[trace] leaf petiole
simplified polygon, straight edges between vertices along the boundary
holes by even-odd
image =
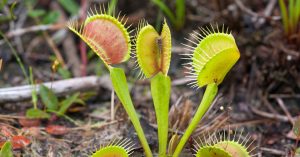
[[[216,83],[210,83],[212,84],[208,84],[201,102],[194,116],[194,117],[190,123],[184,134],[180,140],[179,144],[177,146],[173,155],[173,157],[178,157],[183,148],[185,144],[188,140],[190,136],[197,126],[198,124],[205,114],[210,107],[217,93],[218,89],[218,87]]]

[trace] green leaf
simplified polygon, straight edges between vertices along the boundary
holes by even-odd
[[[26,6],[30,8],[31,8],[36,5],[37,1],[38,0],[24,0]]]
[[[1,0],[0,3],[0,9],[1,11],[6,4],[7,4],[8,0]]]
[[[87,92],[81,93],[80,98],[81,100],[85,101],[97,95],[98,94],[94,91],[91,91]]]
[[[158,6],[164,13],[169,19],[170,20],[172,24],[176,24],[176,20],[177,20],[175,16],[169,7],[161,0],[151,0],[151,2]]]
[[[108,14],[111,15],[112,15],[113,12],[114,14],[116,7],[116,6],[118,2],[118,0],[111,0],[108,7]]]
[[[50,115],[47,113],[39,109],[38,109],[30,108],[32,109],[28,109],[26,112],[26,117],[29,118],[33,118],[46,119],[50,118]]]
[[[59,18],[60,14],[58,11],[52,11],[47,14],[46,15],[43,19],[42,22],[44,24],[51,24],[57,22],[58,18]]]
[[[5,142],[5,143],[2,147],[1,151],[0,152],[0,157],[13,157],[12,146],[10,142]]]
[[[79,10],[79,5],[75,2],[77,1],[71,0],[58,0],[58,1],[64,8],[65,9],[66,9],[70,14],[75,15],[77,14]]]
[[[78,98],[73,102],[75,103],[83,105],[86,105],[85,101],[80,98]]]
[[[48,109],[54,110],[58,110],[58,99],[55,94],[54,94],[52,90],[51,90],[47,87],[41,84],[39,89],[41,100],[42,98],[42,101],[47,108]]]
[[[295,18],[296,24],[298,24],[300,19],[300,0],[296,0],[295,4],[296,2],[295,7]]]
[[[72,74],[71,73],[68,69],[61,67],[58,68],[58,72],[62,77],[62,78],[66,79],[71,78]]]
[[[287,8],[285,4],[284,0],[279,0],[279,4],[281,12],[282,21],[284,28],[285,33],[289,33],[289,24],[288,17]]]
[[[47,12],[45,10],[41,9],[34,9],[36,10],[32,10],[28,12],[28,15],[33,18],[42,16]]]
[[[10,5],[10,9],[9,12],[10,10],[10,15],[11,19],[14,19],[12,20],[16,19],[16,17],[14,13],[14,9],[16,6],[17,2],[13,2],[11,6]]]
[[[141,126],[140,122],[135,109],[132,102],[129,92],[129,89],[127,83],[126,77],[124,72],[123,69],[110,67],[110,74],[113,86],[116,93],[126,111],[135,129],[143,147],[146,155],[148,157],[152,156],[152,154],[151,150],[149,146],[143,130]]]
[[[167,145],[168,137],[168,123],[169,103],[171,86],[171,82],[169,77],[159,72],[156,76],[151,79],[151,92],[154,104],[158,128],[159,149],[159,156],[165,156],[166,154]]]
[[[64,115],[68,108],[77,100],[79,95],[80,95],[80,93],[76,93],[71,96],[67,98],[60,103],[60,108],[58,112],[59,114]]]
[[[176,25],[175,23],[176,29],[178,29],[182,28],[185,22],[185,10],[186,6],[185,4],[185,0],[176,0]]]

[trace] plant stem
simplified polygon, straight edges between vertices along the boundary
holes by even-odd
[[[118,2],[118,0],[111,0],[108,7],[108,13],[109,15],[113,15],[115,12],[116,6]]]
[[[156,76],[151,79],[151,92],[153,99],[156,116],[158,129],[159,149],[159,157],[166,157],[166,153],[168,136],[168,121],[169,103],[171,86],[171,82],[169,77],[162,74],[163,73],[158,73]]]
[[[127,113],[136,131],[141,143],[146,155],[146,157],[151,157],[153,156],[151,151],[144,133],[142,128],[138,117],[134,107],[130,96],[126,78],[125,74],[123,70],[124,69],[110,67],[109,70],[110,70],[110,74],[113,86],[116,93]]]
[[[190,123],[184,134],[180,140],[179,144],[177,146],[173,155],[173,157],[178,157],[184,146],[187,141],[192,133],[195,129],[202,118],[205,114],[209,108],[217,93],[218,89],[216,82],[211,84],[207,85],[204,95],[200,104],[194,116],[194,117]]]
[[[288,34],[289,34],[289,24],[287,10],[286,6],[284,2],[284,0],[279,0],[279,4],[281,12],[282,21],[284,28],[285,33]]]
[[[176,22],[175,27],[176,25],[176,29],[181,29],[183,26],[185,22],[185,0],[176,0],[176,20],[177,18]]]
[[[36,88],[36,84],[34,83],[33,76],[32,67],[29,67],[30,81],[31,86],[32,84],[32,93],[31,91],[32,97],[32,102],[35,110],[36,108],[37,110],[37,101],[38,101]]]
[[[164,13],[167,17],[168,15],[168,17],[172,24],[176,24],[176,18],[175,16],[170,9],[165,3],[160,0],[151,0],[154,4],[158,6]]]

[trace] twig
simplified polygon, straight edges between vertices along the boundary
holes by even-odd
[[[190,79],[188,78],[179,78],[181,79],[177,79],[173,81],[172,82],[172,86],[186,85],[189,81],[190,83]]]
[[[2,59],[0,57],[0,73],[2,68],[2,63],[3,63]]]
[[[247,126],[253,126],[259,124],[269,122],[267,123],[275,122],[274,120],[272,121],[269,119],[259,119],[257,120],[253,120],[242,122],[237,123],[226,125],[225,124],[224,128],[228,128],[229,125],[230,125],[231,128],[239,128]]]
[[[269,98],[275,99],[276,98],[286,99],[287,98],[300,98],[300,94],[271,94],[270,93]]]
[[[81,40],[80,39],[79,47],[81,58],[82,65],[81,66],[81,76],[86,76],[87,59],[87,47],[85,43]],[[86,16],[88,1],[86,0],[81,0],[81,5],[80,16],[80,20],[83,21],[83,20]]]
[[[279,20],[281,19],[280,16],[266,16],[266,14],[270,12],[268,11],[272,9],[272,7],[271,5],[274,5],[271,3],[267,8],[269,7],[269,9],[266,9],[268,10],[264,12],[266,13],[261,15],[259,14],[258,14],[245,6],[242,2],[241,0],[235,0],[236,5],[243,11],[251,16],[252,16],[257,20],[258,18],[262,18],[274,20]]]
[[[115,119],[115,108],[114,95],[114,90],[112,90],[111,95],[111,121],[114,121]]]
[[[22,36],[24,34],[32,32],[44,31],[51,30],[58,30],[65,27],[65,24],[64,23],[60,23],[58,24],[41,25],[30,26],[32,27],[30,27],[17,29],[9,32],[7,33],[6,34],[7,38],[9,38],[17,36]]]
[[[294,120],[293,120],[292,116],[286,107],[283,101],[281,100],[283,99],[277,98],[276,99],[276,100],[279,105],[284,112],[288,118],[288,119],[292,125],[294,124]]]
[[[279,114],[278,113],[270,103],[265,95],[263,95],[262,98],[263,104],[265,104],[270,111],[275,114]]]
[[[65,65],[65,63],[61,54],[54,42],[46,31],[41,32],[43,33],[43,35],[47,42],[49,46],[50,46],[56,57],[60,63],[63,68]]]
[[[176,129],[169,128],[168,130],[170,133],[174,133],[175,135],[175,133],[179,135],[183,135],[185,133],[181,131]],[[150,126],[156,130],[158,129],[158,128],[157,124],[149,123]]]
[[[264,12],[265,16],[270,16],[272,12],[272,11],[275,6],[277,2],[277,0],[270,0]]]
[[[263,147],[261,147],[260,150],[266,152],[270,153],[274,155],[283,155],[283,156],[287,154],[283,151],[276,149],[269,148]]]
[[[118,124],[116,123],[121,122],[124,120],[120,119],[122,120],[116,120],[108,122],[100,123],[98,123],[90,125],[82,126],[71,128],[69,129],[73,131],[81,130],[85,130],[93,128],[100,129],[98,128],[102,128],[109,125]]]
[[[265,112],[257,109],[254,107],[250,107],[253,112],[258,115],[264,117],[272,119],[279,120],[285,122],[289,122],[289,118],[285,116],[281,115],[274,114]]]
[[[173,46],[171,50],[173,52],[171,53],[181,54],[190,53],[188,50],[181,46]]]
[[[93,90],[101,86],[107,89],[111,90],[112,88],[109,76],[98,77],[96,76],[88,76],[90,77],[85,77],[70,79],[52,82],[43,83],[43,85],[47,86],[48,88],[52,87],[53,92],[58,95],[68,94],[71,93],[79,91]],[[11,102],[16,102],[30,99],[33,86],[29,85],[25,85],[25,86],[12,87],[8,88],[0,88],[0,103]],[[38,83],[35,87],[36,91],[39,92],[39,85]]]
[[[26,117],[24,116],[20,116],[12,115],[8,115],[0,114],[0,119],[5,119],[3,118],[8,119],[21,119]]]
[[[279,46],[278,43],[275,43],[271,42],[271,45],[275,47],[277,47],[282,51],[287,54],[290,55],[297,57],[299,57],[300,55],[298,51],[296,51],[286,48],[287,47],[283,45],[285,44],[279,43]]]
[[[260,133],[258,134],[257,143],[257,148],[261,148],[262,142],[262,133]],[[259,149],[257,151],[257,157],[262,157],[262,151],[263,150]]]
[[[63,49],[65,53],[66,57],[66,60],[69,67],[70,67],[74,77],[79,77],[81,76],[80,67],[80,60],[78,54],[77,56],[78,52],[77,49],[76,44],[73,37],[72,38],[71,34],[67,34],[64,41],[63,42]]]

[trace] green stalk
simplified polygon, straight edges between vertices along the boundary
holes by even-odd
[[[29,67],[30,81],[31,86],[32,84],[32,93],[31,91],[32,98],[32,102],[35,110],[36,108],[37,110],[37,101],[38,101],[36,88],[36,84],[34,83],[33,76],[32,67]]]
[[[207,111],[210,107],[212,102],[217,94],[218,88],[216,83],[211,83],[213,84],[208,84],[201,102],[194,116],[194,117],[190,123],[184,134],[180,140],[179,144],[177,146],[173,155],[173,157],[178,157],[184,146],[187,141],[192,133],[195,129],[202,118]]]
[[[160,72],[156,76],[151,79],[151,92],[153,100],[156,116],[158,129],[159,149],[159,157],[166,157],[166,153],[168,136],[168,121],[169,103],[171,86],[171,82],[169,77],[165,75]]]
[[[298,25],[300,18],[300,0],[296,0],[295,5],[295,15],[296,13],[295,17],[296,25]]]
[[[138,117],[134,107],[129,93],[129,89],[127,83],[126,77],[124,72],[123,69],[110,67],[109,70],[110,70],[110,74],[113,86],[116,93],[131,120],[132,123],[136,131],[146,155],[146,157],[151,157],[153,156],[151,151],[144,133],[142,128]]]
[[[288,7],[289,11],[289,16],[290,30],[291,28],[290,33],[291,33],[295,32],[295,27],[294,14],[295,16],[294,11],[294,0],[289,0],[289,9]]]
[[[284,30],[286,34],[289,34],[289,26],[288,15],[286,6],[284,2],[284,0],[279,0],[279,4],[281,12],[283,27],[284,25]]]
[[[185,0],[176,0],[176,19],[177,17],[176,24],[176,28],[178,29],[182,28],[183,24],[184,26],[185,20]]]
[[[159,7],[170,20],[172,24],[176,24],[176,18],[170,9],[165,3],[160,0],[151,0],[153,3]]]
[[[118,2],[118,0],[111,0],[108,7],[108,14],[111,15],[115,12],[116,6]]]

